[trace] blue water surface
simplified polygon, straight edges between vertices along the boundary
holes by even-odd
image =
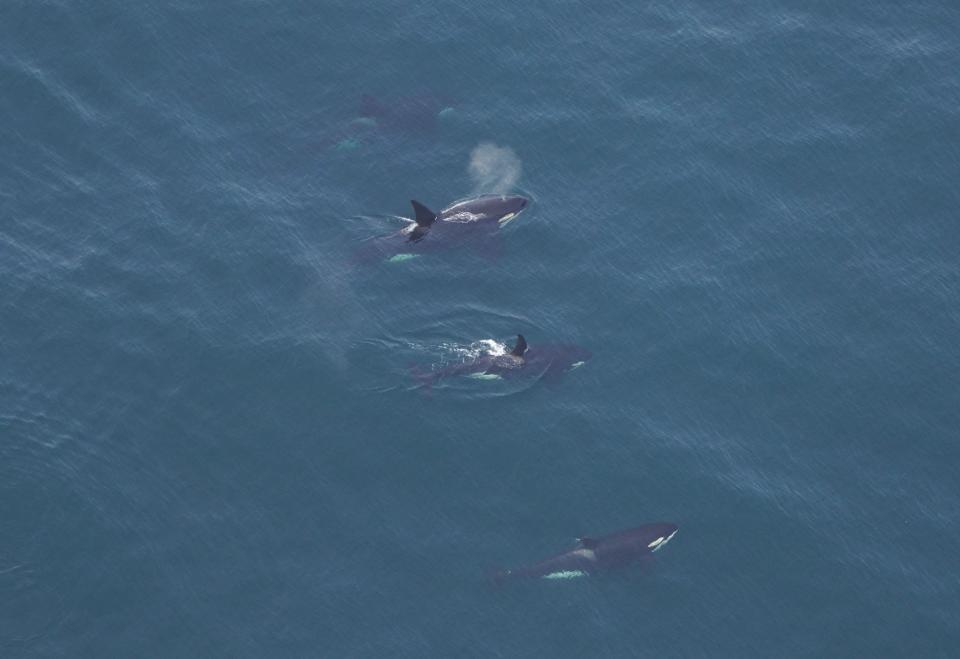
[[[503,2],[96,2],[11,0],[0,5],[0,650],[3,657],[954,657],[960,644],[960,269],[960,10],[955,2]],[[413,197],[437,209],[458,198],[495,190],[525,194],[532,206],[504,229],[499,250],[463,249],[390,263],[356,258],[369,239],[398,229]],[[492,586],[487,574],[565,550],[576,536],[603,534],[661,519],[681,529],[653,566],[581,579]],[[557,382],[457,380],[418,390],[411,368],[438,368],[519,333],[535,344],[569,342],[589,348],[594,358]]]

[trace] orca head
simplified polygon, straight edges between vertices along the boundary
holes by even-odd
[[[529,200],[522,196],[516,195],[514,196],[508,196],[503,198],[504,205],[507,212],[511,212],[518,213],[526,208],[529,203]]]
[[[521,196],[506,196],[501,199],[499,214],[497,221],[500,226],[504,226],[513,219],[528,206],[529,200]]]
[[[584,347],[572,344],[560,344],[551,347],[546,353],[551,362],[551,368],[563,372],[567,372],[583,366],[588,361],[592,358],[592,353]]]
[[[567,361],[569,370],[571,370],[583,365],[592,358],[592,353],[587,349],[580,346],[573,345],[571,346],[566,346],[565,356]]]
[[[592,358],[592,353],[585,348],[572,344],[535,344],[528,349],[524,355],[525,362],[534,370],[542,371],[554,376],[569,372],[582,366]]]

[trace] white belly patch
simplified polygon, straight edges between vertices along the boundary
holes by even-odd
[[[544,579],[572,579],[587,576],[586,572],[578,570],[571,570],[569,571],[563,571],[551,573],[543,576]]]
[[[497,380],[502,379],[500,375],[495,374],[483,373],[474,373],[467,376],[472,379],[488,381],[493,380]]]

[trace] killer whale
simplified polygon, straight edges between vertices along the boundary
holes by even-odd
[[[508,354],[485,354],[465,362],[445,367],[435,371],[413,373],[421,385],[428,387],[444,378],[460,376],[472,376],[481,379],[509,378],[534,375],[544,377],[549,380],[555,379],[567,372],[582,365],[593,357],[589,350],[573,344],[537,344],[530,346],[523,335],[518,334],[515,345]]]
[[[439,212],[435,212],[417,200],[410,200],[415,214],[413,222],[399,231],[372,241],[369,252],[390,262],[404,261],[429,252],[452,249],[474,241],[479,247],[496,248],[495,238],[497,230],[517,217],[529,204],[529,200],[521,196],[487,195],[454,203]]]
[[[657,522],[595,538],[585,537],[579,538],[576,546],[571,550],[525,567],[498,571],[493,576],[495,583],[502,583],[508,579],[523,578],[566,579],[591,575],[601,571],[625,567],[653,554],[663,548],[677,533],[679,526],[668,522]]]
[[[321,146],[343,152],[356,150],[375,140],[398,135],[410,135],[420,137],[428,137],[437,133],[443,119],[454,113],[456,102],[452,98],[426,93],[380,99],[369,94],[363,94],[360,99],[357,115],[334,130],[321,142]]]

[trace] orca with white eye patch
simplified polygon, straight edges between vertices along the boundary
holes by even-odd
[[[594,574],[599,571],[625,567],[642,559],[663,548],[677,534],[678,526],[668,522],[657,522],[596,538],[579,538],[577,546],[568,551],[526,567],[499,571],[494,576],[494,581],[499,584],[509,579],[520,578],[567,579]]]
[[[370,241],[359,255],[366,260],[376,257],[390,263],[400,263],[420,254],[451,249],[474,243],[483,253],[495,254],[500,251],[497,233],[499,229],[515,219],[529,204],[529,199],[515,195],[487,195],[454,203],[437,213],[415,200],[410,201],[414,211],[414,219],[400,231]]]
[[[483,354],[462,363],[450,365],[435,371],[427,371],[415,370],[413,374],[422,387],[429,387],[443,379],[458,376],[462,376],[481,381],[491,381],[524,377],[541,377],[550,382],[556,381],[566,373],[582,365],[592,357],[591,352],[585,348],[571,344],[540,344],[528,345],[523,335],[517,335],[515,347],[507,354]]]

